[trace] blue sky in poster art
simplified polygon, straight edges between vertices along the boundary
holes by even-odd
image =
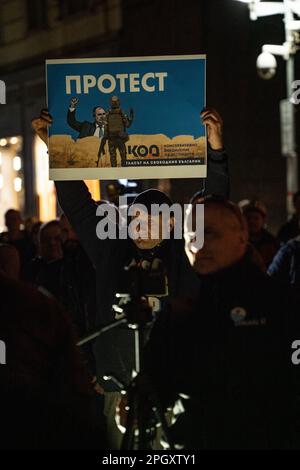
[[[66,116],[71,96],[77,96],[80,100],[77,109],[77,120],[93,122],[92,111],[93,106],[100,105],[107,110],[109,106],[109,99],[112,95],[116,94],[120,97],[122,109],[127,113],[132,106],[135,116],[133,124],[129,130],[129,134],[164,134],[171,138],[178,135],[192,135],[196,138],[205,135],[205,128],[200,122],[199,114],[205,104],[205,59],[163,60],[140,61],[69,64],[47,64],[48,107],[54,119],[50,134],[69,134],[76,138],[78,133],[70,129],[66,121]],[[76,94],[74,83],[72,87],[72,94],[67,96],[65,86],[65,75],[92,75],[96,77],[107,73],[113,75],[120,73],[138,73],[142,75],[148,72],[167,72],[168,76],[165,80],[165,92],[147,92],[143,90],[137,93],[127,92],[106,94],[99,91],[97,86],[89,89],[89,94]],[[109,85],[106,81],[105,86]]]

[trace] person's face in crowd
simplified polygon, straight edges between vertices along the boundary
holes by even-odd
[[[234,214],[228,209],[219,206],[215,204],[209,204],[205,206],[204,219],[204,244],[202,249],[196,249],[186,238],[186,253],[189,259],[191,265],[198,274],[203,275],[212,274],[227,268],[233,265],[243,257],[246,251],[247,247],[248,236],[246,228],[242,226],[240,222]]]
[[[20,213],[17,211],[13,210],[8,212],[5,217],[5,223],[8,230],[8,232],[16,232],[20,230],[20,226],[22,222]]]
[[[138,216],[133,220],[137,221],[137,217],[141,222],[136,228],[136,232],[138,232],[138,238],[133,240],[136,245],[139,249],[146,250],[150,250],[154,248],[162,242],[164,238],[164,233],[170,233],[174,226],[174,218],[168,218],[167,223],[165,223],[162,215],[152,216],[142,211],[137,215]]]
[[[95,120],[96,124],[100,125],[104,125],[106,117],[106,114],[104,109],[100,107],[97,107],[95,111]]]
[[[52,261],[59,259],[63,257],[61,228],[57,225],[51,225],[45,228],[41,231],[40,238],[40,247],[41,257],[47,261],[47,262]]]
[[[256,211],[246,211],[245,215],[246,221],[247,219],[248,228],[250,236],[253,235],[259,234],[264,227],[265,222],[265,218],[260,212]]]
[[[17,250],[14,246],[10,245],[2,245],[0,248],[0,270],[4,275],[10,279],[18,280],[20,275],[20,258],[19,254]]]
[[[300,218],[300,196],[296,197],[296,198],[294,202],[294,206],[296,215]]]

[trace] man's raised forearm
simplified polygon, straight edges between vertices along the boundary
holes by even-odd
[[[83,181],[56,181],[55,183],[59,204],[76,232],[77,233],[91,260],[94,263],[100,247],[99,241],[96,235],[96,227],[98,220],[96,215],[97,205],[91,196],[86,185]]]
[[[225,198],[229,198],[230,188],[229,168],[228,161],[228,157],[225,150],[214,150],[208,147],[207,175],[207,177],[204,181],[204,195],[214,195],[221,196]]]

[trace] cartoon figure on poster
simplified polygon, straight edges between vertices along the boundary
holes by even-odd
[[[98,156],[96,163],[98,168],[101,156],[105,154],[105,144],[108,143],[108,147],[111,165],[113,167],[117,167],[117,150],[121,159],[121,166],[126,166],[126,159],[127,153],[125,144],[129,139],[127,130],[133,122],[134,114],[132,107],[128,117],[121,108],[119,96],[112,96],[110,100],[110,108],[107,113],[101,106],[94,107],[92,113],[94,118],[94,122],[85,121],[81,122],[76,119],[76,108],[79,102],[78,98],[74,97],[70,100],[70,104],[67,115],[67,123],[75,131],[79,132],[78,139],[93,136],[99,137],[100,141]]]
[[[121,165],[126,167],[126,161],[127,153],[125,144],[129,139],[127,130],[132,124],[134,117],[134,113],[132,108],[130,109],[129,118],[121,108],[119,96],[113,96],[110,101],[110,108],[106,115],[106,120],[104,136],[101,142],[97,163],[97,167],[102,154],[105,154],[105,145],[108,141],[109,154],[112,168],[117,166],[117,151],[118,149],[121,159]]]
[[[94,123],[87,121],[79,122],[76,118],[76,108],[79,102],[79,99],[75,97],[71,98],[69,107],[67,115],[67,122],[70,127],[75,131],[79,132],[78,139],[91,136],[96,136],[100,138],[104,135],[104,128],[106,121],[106,113],[104,109],[100,106],[95,106],[92,111],[92,114],[94,119]]]

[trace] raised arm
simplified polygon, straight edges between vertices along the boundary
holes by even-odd
[[[126,128],[129,128],[131,125],[134,119],[134,112],[132,108],[130,110],[129,117],[127,114],[123,113],[122,114],[123,123]]]
[[[223,122],[222,118],[218,112],[212,108],[206,108],[201,114],[202,123],[207,126],[208,151],[207,166],[207,177],[204,181],[203,189],[203,195],[216,195],[229,198],[230,188],[228,161],[227,155],[224,149],[222,133],[223,131]]]
[[[80,239],[93,264],[95,264],[98,255],[103,246],[103,242],[98,239],[96,233],[96,226],[100,219],[96,216],[97,204],[92,198],[87,187],[83,181],[55,181],[58,198],[60,205]],[[47,110],[42,110],[40,117],[32,120],[32,127],[42,140],[47,144],[48,142],[47,126],[51,125],[52,119]]]
[[[70,101],[70,105],[68,109],[67,118],[67,122],[70,127],[75,130],[79,132],[80,132],[82,127],[83,123],[76,120],[76,107],[79,101],[77,98],[72,98]]]
[[[96,233],[96,226],[100,219],[100,218],[96,216],[97,204],[92,198],[85,183],[82,181],[55,181],[56,190],[59,203],[79,238],[92,263],[95,265],[97,259],[100,254],[103,242],[106,242],[98,239]]]

